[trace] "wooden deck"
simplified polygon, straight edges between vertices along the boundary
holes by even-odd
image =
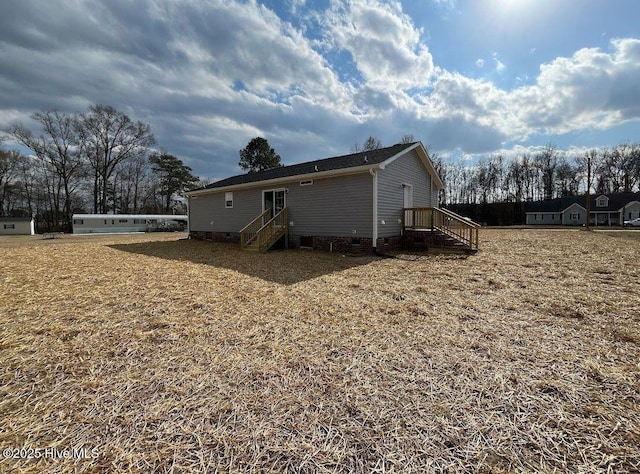
[[[451,211],[442,208],[426,207],[421,208],[403,208],[403,227],[404,231],[419,232],[429,231],[431,240],[434,246],[440,246],[446,248],[456,248],[467,251],[473,252],[477,252],[479,243],[479,233],[480,225]]]

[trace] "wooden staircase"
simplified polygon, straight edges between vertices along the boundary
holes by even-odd
[[[285,245],[288,246],[288,209],[285,207],[271,218],[269,218],[271,211],[270,209],[266,210],[260,215],[246,226],[240,231],[241,241],[241,247],[247,250],[259,252],[265,252],[275,244],[280,238],[285,237]]]
[[[453,212],[445,209],[428,207],[430,208],[404,208],[403,213],[403,227],[405,236],[410,238],[409,243],[421,246],[462,251],[469,253],[474,253],[478,251],[480,225]]]

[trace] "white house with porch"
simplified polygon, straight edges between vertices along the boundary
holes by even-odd
[[[528,203],[526,209],[526,225],[585,225],[587,216],[586,201],[586,195],[580,196],[569,196],[556,199]],[[631,220],[640,216],[640,192],[634,193],[615,193],[594,195],[590,196],[590,225],[597,226],[621,226],[625,220]]]

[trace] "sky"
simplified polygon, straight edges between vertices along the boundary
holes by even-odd
[[[640,3],[636,0],[269,0],[1,0],[0,5],[0,131],[16,121],[39,131],[29,115],[44,110],[83,112],[92,104],[111,105],[136,120],[150,124],[159,148],[182,159],[200,177],[219,179],[240,173],[238,152],[255,136],[265,137],[287,165],[351,152],[351,147],[373,135],[389,146],[409,134],[442,156],[470,161],[496,153],[513,156],[551,143],[563,151],[640,141]]]

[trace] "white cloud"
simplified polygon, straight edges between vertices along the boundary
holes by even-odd
[[[626,120],[640,120],[640,84],[637,79],[640,75],[640,40],[634,39],[612,40],[613,52],[605,52],[595,48],[578,50],[572,57],[561,57],[542,65],[535,84],[521,87],[511,91],[501,89],[491,82],[466,77],[456,73],[444,72],[436,79],[430,96],[420,96],[420,116],[443,120],[455,114],[470,123],[474,123],[502,134],[512,140],[523,140],[536,133],[560,134],[587,128],[607,128],[621,123]]]
[[[426,45],[421,42],[421,31],[415,27],[410,17],[403,13],[400,3],[395,1],[384,3],[372,0],[356,0],[352,1],[334,0],[331,8],[326,14],[323,23],[326,28],[326,40],[328,44],[337,49],[349,52],[353,58],[356,66],[369,86],[385,90],[409,89],[415,87],[426,87],[434,70],[433,59]]]
[[[504,63],[498,59],[498,54],[494,52],[493,57],[494,62],[495,66],[495,69],[497,73],[501,74],[505,71],[506,67]]]
[[[640,40],[636,39],[612,40],[613,53],[604,52],[597,48],[588,48],[577,51],[572,57],[566,58],[562,57],[540,67],[540,73],[534,86],[517,90],[512,95],[514,105],[520,109],[523,122],[547,132],[562,133],[582,128],[606,128],[628,120],[640,118],[640,84],[637,79],[640,75]]]

